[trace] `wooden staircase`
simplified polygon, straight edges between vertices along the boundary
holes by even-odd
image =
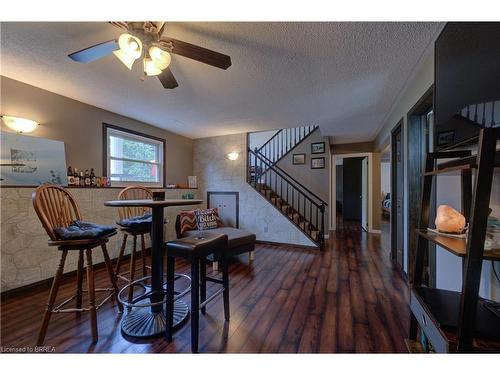
[[[248,149],[248,169],[247,182],[312,241],[321,249],[324,247],[324,236],[325,210],[328,204],[311,191],[266,157],[255,150]]]
[[[290,220],[297,226],[315,242],[319,243],[321,239],[320,240],[320,235],[321,231],[314,225],[303,215],[296,210],[293,206],[281,197],[272,189],[267,185],[262,183],[258,183],[256,189],[260,193]]]

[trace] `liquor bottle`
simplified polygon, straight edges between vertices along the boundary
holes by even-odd
[[[85,179],[84,172],[82,171],[80,171],[80,178],[79,176],[80,183],[80,187],[84,187],[85,185]]]
[[[85,170],[85,177],[84,184],[87,188],[88,187],[91,185],[91,181],[90,174],[88,170],[89,169]]]
[[[80,180],[79,175],[76,167],[74,170],[74,172],[73,185],[75,186],[79,186],[80,184]]]
[[[68,166],[67,175],[67,182],[68,186],[72,186],[74,183],[74,177],[73,173],[72,168],[71,166]]]
[[[92,187],[96,187],[97,183],[96,181],[96,177],[94,172],[94,168],[91,168],[90,175],[91,185]]]

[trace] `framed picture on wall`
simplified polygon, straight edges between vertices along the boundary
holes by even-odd
[[[325,142],[317,142],[315,143],[311,143],[311,153],[314,154],[320,154],[325,153]]]
[[[325,159],[324,157],[320,157],[318,158],[311,158],[311,169],[324,169],[325,167]]]
[[[295,165],[301,165],[305,164],[305,162],[306,154],[302,153],[300,154],[293,154],[292,159],[292,164]]]

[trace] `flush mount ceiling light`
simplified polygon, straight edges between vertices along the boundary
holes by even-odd
[[[24,118],[19,117],[2,115],[1,117],[3,121],[8,127],[17,132],[22,133],[30,133],[34,131],[39,125],[36,121]]]
[[[238,159],[239,155],[238,152],[233,152],[235,151],[228,153],[227,155],[228,159],[233,161]]]
[[[112,40],[95,45],[68,55],[72,60],[83,63],[88,63],[113,53],[130,71],[136,60],[142,59],[144,76],[157,76],[165,89],[174,89],[178,84],[169,67],[171,60],[171,53],[183,56],[224,70],[231,66],[231,57],[202,47],[164,36],[165,22],[156,22],[146,21],[144,22],[109,22],[115,26],[127,31],[119,36],[118,41]]]

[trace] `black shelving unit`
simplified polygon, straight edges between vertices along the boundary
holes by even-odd
[[[478,297],[483,260],[500,261],[500,249],[484,250],[490,199],[494,168],[500,167],[500,151],[496,151],[496,144],[500,134],[500,128],[482,128],[480,132],[478,150],[475,156],[468,150],[462,151],[436,152],[427,154],[423,183],[419,226],[416,230],[417,246],[410,297],[411,320],[408,347],[414,350],[422,347],[417,343],[418,327],[422,330],[436,352],[444,353],[457,352],[461,353],[476,352],[500,352],[500,318],[485,306],[489,301]],[[468,239],[453,238],[426,230],[429,226],[432,183],[435,177],[443,173],[455,172],[460,172],[461,179],[462,213],[468,221]],[[424,275],[424,259],[428,251],[429,240],[441,248],[461,258],[463,267],[461,292],[443,290],[423,285]],[[475,173],[474,186],[472,186],[472,173]],[[438,163],[442,159],[453,159],[449,161]]]

